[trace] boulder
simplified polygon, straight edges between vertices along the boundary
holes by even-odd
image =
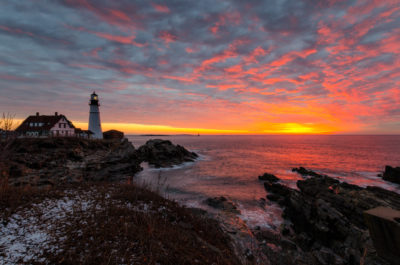
[[[265,173],[262,175],[258,176],[258,179],[264,181],[274,182],[278,182],[279,181],[279,177],[278,179],[275,175],[269,173]]]
[[[384,180],[399,184],[400,184],[400,167],[392,167],[387,165],[386,167],[385,165],[385,170],[382,176],[382,177]]]
[[[399,264],[400,258],[400,212],[390,208],[386,207],[378,207],[364,212],[364,217],[369,229],[372,240],[377,251],[378,255],[390,262],[392,264]]]
[[[158,139],[154,139],[148,141],[138,149],[138,153],[141,159],[158,168],[163,167],[170,167],[186,162],[193,162],[198,156],[196,153],[188,151],[183,147],[179,145],[175,145],[170,142],[172,141]]]
[[[122,139],[124,138],[124,133],[120,131],[116,130],[108,130],[110,131],[103,132],[103,138],[107,140]]]
[[[210,198],[209,198],[204,201],[206,204],[214,208],[222,210],[228,212],[236,214],[240,214],[240,211],[238,210],[236,205],[230,200],[223,196],[218,197]]]

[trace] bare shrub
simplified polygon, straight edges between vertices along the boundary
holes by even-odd
[[[4,130],[5,131],[12,131],[14,128],[16,124],[15,123],[15,114],[6,113],[2,113],[2,115],[0,119],[0,129]]]

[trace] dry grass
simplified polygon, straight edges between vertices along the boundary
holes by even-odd
[[[21,208],[25,208],[34,203],[38,203],[45,199],[52,198],[56,199],[61,197],[64,195],[63,188],[54,189],[47,187],[37,188],[39,187],[32,187],[28,185],[19,187],[13,186],[8,186],[8,178],[4,171],[0,173],[0,219],[6,219],[10,217],[10,216]]]
[[[45,192],[39,192],[29,189],[25,195],[25,190],[21,190],[14,195],[10,194],[2,199],[1,210],[11,207],[13,210],[29,207],[32,200],[39,201],[48,198],[56,200],[60,195],[67,196],[72,189],[75,194],[84,194],[81,199],[87,202],[78,205],[64,218],[55,218],[49,227],[47,233],[53,235],[53,241],[56,251],[47,249],[40,256],[27,261],[31,264],[140,264],[239,264],[238,260],[232,252],[230,242],[215,220],[209,219],[160,196],[155,193],[131,184],[89,183],[84,185],[54,188]]]

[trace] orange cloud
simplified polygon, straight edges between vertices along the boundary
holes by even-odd
[[[135,38],[135,36],[119,36],[103,33],[98,32],[94,32],[94,34],[102,38],[113,41],[124,44],[131,44],[135,43],[133,41]]]

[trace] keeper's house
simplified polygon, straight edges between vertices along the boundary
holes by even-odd
[[[20,126],[16,130],[16,131],[20,137],[71,137],[90,138],[92,132],[88,131],[84,131],[76,128],[65,116],[56,112],[55,115],[39,115],[39,112],[34,115],[30,116],[24,120]]]

